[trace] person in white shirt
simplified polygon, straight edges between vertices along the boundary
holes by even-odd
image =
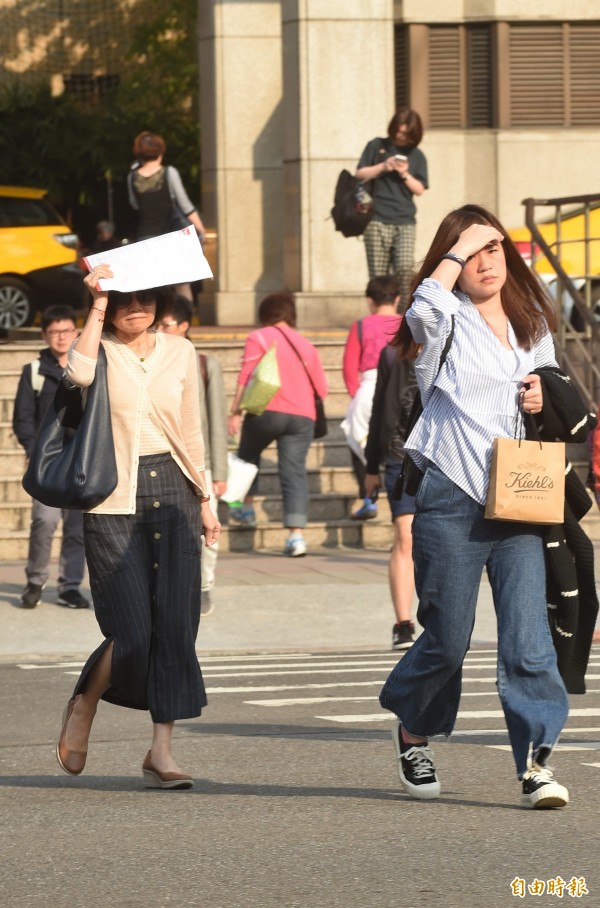
[[[492,589],[498,624],[498,688],[525,807],[562,807],[569,801],[568,789],[556,782],[547,762],[568,716],[568,696],[558,670],[547,614],[545,560],[540,526],[484,518],[493,438],[515,436],[519,402],[526,413],[539,414],[544,406],[540,376],[533,370],[556,366],[551,332],[555,321],[552,306],[534,275],[530,273],[496,216],[480,206],[468,205],[445,216],[415,279],[416,291],[395,340],[402,356],[417,352],[415,367],[424,410],[404,447],[423,474],[417,493],[413,533],[413,554],[422,634],[388,677],[380,695],[381,705],[397,715],[393,735],[401,783],[413,798],[439,798],[440,784],[427,739],[434,735],[449,735],[454,728],[461,691],[462,665],[470,643],[482,570],[486,568]],[[453,326],[451,345],[440,370],[440,355]],[[471,784],[467,768],[466,786]]]

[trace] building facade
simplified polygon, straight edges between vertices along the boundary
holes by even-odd
[[[547,198],[596,192],[594,163],[600,156],[600,13],[594,0],[427,0],[208,0],[200,4],[199,40],[201,75],[203,217],[218,235],[213,317],[218,324],[253,324],[257,304],[266,293],[286,287],[296,293],[301,327],[344,326],[362,312],[367,273],[362,241],[336,233],[330,215],[336,178],[342,168],[354,169],[366,141],[384,134],[396,105],[407,104],[420,112],[426,126],[422,147],[429,163],[430,189],[417,200],[417,258],[424,253],[441,218],[451,208],[472,200],[492,208],[508,227],[523,224],[523,198]]]

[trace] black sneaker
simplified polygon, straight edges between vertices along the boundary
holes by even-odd
[[[392,734],[396,751],[400,781],[406,790],[413,798],[426,800],[440,797],[441,787],[436,773],[432,751],[427,744],[407,744],[402,739],[400,723],[397,719]]]
[[[43,585],[39,585],[28,582],[26,587],[21,596],[22,606],[23,608],[32,609],[36,607],[41,600],[41,594],[43,589]]]
[[[84,598],[78,590],[68,590],[58,596],[57,604],[73,609],[84,609],[89,608],[90,602]]]
[[[407,620],[394,625],[392,633],[392,651],[398,651],[405,650],[410,648],[414,641],[414,636],[415,627],[413,621]]]
[[[533,762],[531,766],[522,777],[522,804],[527,807],[536,809],[559,808],[567,805],[569,801],[569,794],[567,788],[556,782],[550,768]]]

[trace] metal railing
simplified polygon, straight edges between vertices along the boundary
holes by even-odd
[[[596,411],[600,400],[600,369],[598,368],[600,343],[600,194],[548,199],[524,199],[525,223],[531,234],[531,269],[540,277],[542,270],[548,290],[555,301],[558,326],[556,334],[557,359],[561,368],[570,375],[590,409]],[[592,219],[599,222],[598,235],[592,235]],[[568,274],[563,263],[570,258]],[[543,209],[547,213],[540,217],[538,209]],[[572,260],[576,262],[574,275]]]

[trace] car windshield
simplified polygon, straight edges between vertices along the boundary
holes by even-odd
[[[5,196],[0,196],[0,227],[26,227],[37,226],[60,225],[64,223],[61,218],[49,203],[43,199],[18,198]]]

